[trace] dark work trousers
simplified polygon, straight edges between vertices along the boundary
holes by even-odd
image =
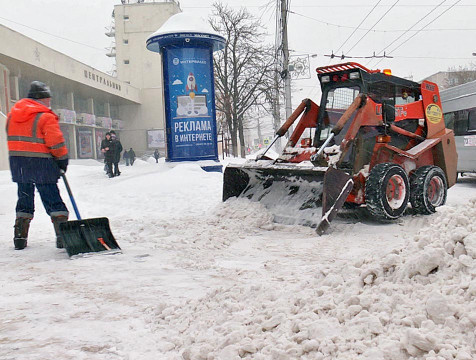
[[[41,184],[25,183],[17,183],[18,187],[18,200],[16,208],[16,214],[17,218],[23,217],[24,218],[33,218],[34,210],[34,189],[37,188],[46,211],[49,216],[68,216],[69,214],[65,204],[64,203],[61,198],[58,187],[56,183]]]
[[[114,162],[114,170],[113,174],[116,176],[120,175],[119,167],[118,162]]]

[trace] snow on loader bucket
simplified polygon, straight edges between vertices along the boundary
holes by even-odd
[[[260,202],[273,213],[276,222],[292,225],[294,224],[316,226],[321,216],[323,181],[326,169],[311,167],[295,169],[295,167],[283,165],[263,166],[257,165],[229,165],[225,168],[224,175],[223,202],[231,197],[245,197],[251,200]],[[271,165],[272,161],[267,164]]]
[[[276,133],[276,137],[261,157],[241,165],[228,165],[224,172],[223,201],[233,196],[244,197],[264,204],[274,215],[277,222],[317,226],[316,232],[320,235],[324,233],[339,210],[346,204],[348,208],[361,208],[376,220],[386,222],[394,220],[404,215],[410,203],[413,212],[419,214],[430,214],[445,203],[447,191],[456,181],[456,150],[454,132],[445,126],[437,84],[425,81],[421,84],[376,70],[370,70],[359,64],[350,62],[322,67],[316,69],[321,86],[322,94],[320,106],[306,98]],[[275,161],[264,156],[276,140],[284,135],[299,116],[300,118],[280,156]]]
[[[284,135],[299,115],[304,114],[288,144],[293,142],[293,136],[301,133],[299,126],[307,126],[310,118],[316,119],[316,111],[315,104],[309,101],[303,101],[278,131],[275,138],[257,161],[238,165],[229,164],[224,170],[223,201],[231,197],[244,197],[261,203],[272,212],[276,222],[292,225],[296,224],[317,227],[316,231],[319,235],[323,234],[351,191],[353,183],[350,176],[345,172],[328,166],[321,167],[316,166],[310,162],[297,164],[285,162],[279,163],[273,160],[262,160],[267,152],[278,138]],[[326,147],[334,137],[334,133],[330,133],[330,135],[314,155],[317,160]],[[354,105],[344,116],[348,118],[358,105]]]
[[[283,165],[273,165],[269,163],[264,165],[228,165],[225,169],[224,175],[223,202],[231,197],[244,197],[261,203],[270,210],[274,217],[274,221],[290,225],[303,225],[317,228],[318,234],[322,235],[335,215],[334,206],[340,208],[352,188],[353,183],[350,176],[343,172],[334,168],[304,167],[299,167]]]
[[[64,247],[70,257],[79,254],[101,252],[115,253],[121,250],[110,229],[109,220],[104,217],[100,218],[82,219],[80,215],[64,172],[62,170],[61,175],[63,179],[76,215],[78,220],[64,222],[60,224],[60,233],[63,237]]]

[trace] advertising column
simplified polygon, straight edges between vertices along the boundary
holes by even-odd
[[[190,161],[211,160],[218,163],[218,155],[213,66],[213,52],[223,49],[225,45],[225,39],[213,31],[208,24],[197,19],[193,14],[179,13],[169,18],[161,28],[147,39],[147,48],[152,51],[161,53],[164,82],[164,93],[166,133],[167,161]],[[207,165],[203,163],[199,165],[206,171],[221,171],[221,165]]]
[[[214,86],[211,76],[213,63],[211,48],[174,48],[163,51],[164,61],[164,85],[166,114],[168,161],[218,159],[217,140],[215,117]]]

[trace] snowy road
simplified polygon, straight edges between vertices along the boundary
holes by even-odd
[[[408,359],[411,353],[417,359],[429,359],[436,354],[462,360],[473,358],[476,318],[474,299],[476,295],[476,260],[471,258],[473,242],[456,239],[450,251],[446,239],[463,228],[471,229],[473,220],[451,220],[455,217],[468,219],[468,200],[476,197],[476,178],[465,178],[449,190],[446,208],[431,216],[406,216],[392,225],[341,219],[333,223],[329,234],[318,238],[311,228],[275,224],[268,213],[258,204],[238,199],[221,204],[222,174],[203,172],[198,166],[185,164],[172,168],[163,163],[138,161],[133,167],[123,167],[121,177],[107,180],[98,161],[75,161],[68,170],[68,177],[83,218],[108,216],[114,234],[124,251],[119,255],[98,255],[69,260],[64,250],[55,249],[53,227],[38,198],[36,214],[31,226],[28,249],[13,251],[12,240],[16,186],[10,180],[9,172],[0,172],[0,273],[0,359],[141,359],[357,359]],[[452,308],[444,321],[432,317],[429,303],[441,301],[434,291],[448,297],[438,309]],[[449,266],[423,275],[423,270],[412,262],[430,264],[435,261],[443,268],[443,258]],[[433,233],[434,244],[424,235]],[[65,188],[60,189],[68,206]],[[467,263],[463,272],[458,262]],[[460,291],[455,284],[465,282]],[[424,234],[418,232],[430,224]]]

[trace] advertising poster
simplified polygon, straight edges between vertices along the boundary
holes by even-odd
[[[93,134],[92,129],[84,128],[78,128],[77,130],[78,152],[78,157],[81,158],[93,158]]]
[[[164,66],[166,118],[167,136],[168,160],[172,161],[195,160],[214,160],[218,159],[215,112],[212,53],[210,48],[169,48],[164,51]]]
[[[165,137],[164,130],[147,130],[147,138],[148,148],[153,149],[157,148],[161,148],[161,149],[165,148]]]
[[[69,153],[71,153],[71,140],[72,136],[70,132],[70,126],[66,125],[60,124],[60,130],[62,131],[65,141],[65,143]]]
[[[102,159],[104,158],[104,154],[101,151],[101,141],[105,139],[105,135],[107,131],[108,130],[104,130],[96,129],[95,132],[96,145],[96,149],[97,159]]]

